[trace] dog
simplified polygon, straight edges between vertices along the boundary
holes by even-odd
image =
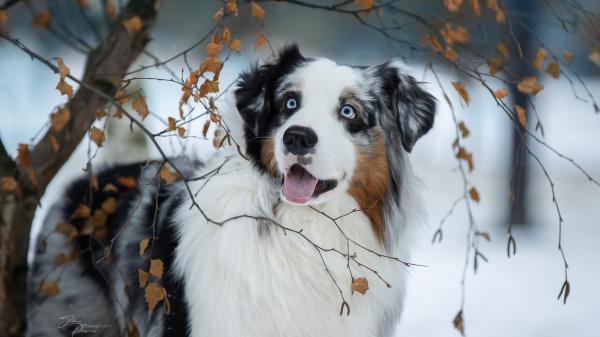
[[[421,204],[408,155],[417,140],[433,127],[437,100],[405,72],[400,61],[371,66],[348,66],[323,58],[306,58],[294,44],[281,50],[273,62],[252,67],[240,76],[232,98],[217,107],[227,135],[218,154],[204,163],[177,157],[172,163],[186,179],[168,185],[157,183],[162,163],[120,165],[97,175],[97,188],[91,190],[88,177],[75,181],[47,215],[29,277],[28,336],[51,336],[74,335],[84,330],[99,335],[223,337],[305,336],[391,337],[403,309],[412,227],[419,221]]]

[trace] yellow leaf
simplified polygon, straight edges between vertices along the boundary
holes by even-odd
[[[50,17],[50,12],[46,10],[41,12],[34,16],[31,23],[32,25],[43,29],[46,30],[49,28],[50,21],[51,15]]]
[[[466,88],[464,83],[460,82],[452,82],[452,84],[455,89],[466,103],[468,104],[470,100],[469,94]]]
[[[537,51],[534,58],[534,63],[533,61],[534,67],[538,70],[540,70],[547,55],[547,50],[541,47],[537,50]]]
[[[462,138],[466,138],[470,135],[470,131],[466,126],[466,125],[462,120],[458,125],[459,130]]]
[[[177,174],[171,172],[166,165],[163,165],[160,170],[160,174],[159,172],[161,178],[166,184],[170,184],[176,181],[177,179]]]
[[[226,6],[229,13],[233,13],[236,18],[238,15],[238,8],[237,1],[235,0],[231,0],[227,2]]]
[[[471,0],[471,7],[474,12],[477,16],[480,16],[481,14],[480,6],[479,4],[479,0]]]
[[[46,281],[41,283],[40,288],[40,292],[44,295],[48,297],[52,297],[57,295],[60,294],[60,290],[57,282],[50,282]]]
[[[525,128],[527,128],[527,121],[526,110],[522,107],[518,105],[516,105],[515,109],[516,111],[519,123]]]
[[[73,96],[73,87],[67,83],[64,79],[60,79],[56,87],[57,90],[63,95],[65,95],[72,99]]]
[[[137,182],[135,178],[131,176],[128,176],[124,177],[117,177],[117,183],[122,186],[127,187],[125,188],[131,189],[135,188],[137,186]]]
[[[444,0],[444,4],[447,9],[451,12],[455,12],[459,10],[461,5],[462,5],[462,0]]]
[[[260,20],[262,20],[266,14],[264,9],[259,5],[255,2],[251,2],[251,15],[256,18]]]
[[[176,121],[174,118],[170,117],[168,117],[168,130],[170,130],[172,131],[176,129],[177,128]]]
[[[149,308],[150,312],[152,312],[158,303],[163,300],[165,296],[165,290],[156,283],[149,283],[146,287],[144,292],[144,296]]]
[[[107,0],[106,3],[105,7],[105,11],[107,15],[110,19],[114,19],[116,15],[116,6],[113,0]]]
[[[267,38],[261,33],[257,36],[255,44],[255,49],[259,49],[263,47],[266,43],[267,42]]]
[[[488,66],[488,70],[489,74],[493,76],[494,75],[498,72],[502,70],[503,66],[503,62],[502,60],[497,58],[492,58],[494,59],[489,60],[487,64]]]
[[[241,40],[239,39],[235,39],[229,44],[229,48],[234,51],[238,53],[241,53],[241,49],[240,48],[241,44]]]
[[[145,97],[146,96],[139,96],[138,99],[137,99],[132,102],[132,106],[135,111],[141,116],[142,120],[146,118],[148,116],[149,112]]]
[[[142,22],[139,16],[135,16],[123,21],[122,24],[123,26],[129,34],[133,34],[139,32],[142,28]]]
[[[518,85],[518,90],[525,94],[530,95],[535,95],[541,91],[542,91],[544,87],[540,85],[536,77],[534,76],[528,76],[530,77],[525,77]]]
[[[97,146],[100,147],[102,146],[105,140],[104,132],[102,130],[95,127],[92,127],[91,131],[90,129],[90,137],[93,142],[96,143]]]
[[[144,288],[148,284],[149,278],[149,274],[143,270],[142,269],[138,269],[138,273],[139,285],[140,288]]]
[[[553,61],[549,63],[546,69],[546,73],[550,74],[554,79],[559,79],[561,71],[560,68],[559,64],[555,61],[557,60],[553,60]]]
[[[5,176],[0,179],[0,191],[7,193],[11,193],[16,191],[18,186],[18,184],[16,180],[11,176]]]
[[[509,56],[508,49],[506,44],[503,40],[496,45],[496,49],[504,58],[508,58]]]
[[[574,56],[571,52],[567,51],[563,51],[563,59],[568,63],[572,63]]]
[[[478,192],[476,188],[475,187],[471,187],[469,190],[469,195],[472,200],[476,202],[480,202],[480,197]]]
[[[369,288],[368,281],[365,277],[361,277],[354,279],[354,280],[351,285],[351,287],[352,293],[357,292],[361,293],[363,295],[366,293]]]
[[[162,260],[158,259],[152,259],[150,262],[150,267],[149,274],[154,276],[159,279],[162,277],[163,273],[164,266]]]
[[[51,125],[52,129],[57,133],[64,129],[64,128],[67,124],[69,121],[71,116],[70,109],[67,107],[63,107],[63,108],[57,111],[58,112],[51,113],[50,117]]]
[[[507,96],[508,94],[508,90],[506,88],[503,88],[499,89],[494,92],[494,96],[498,99],[501,99]]]
[[[589,60],[596,64],[596,65],[600,67],[600,43],[598,43],[588,56]]]
[[[142,240],[141,240],[139,244],[139,252],[140,256],[144,257],[145,250],[146,250],[149,244],[149,239],[147,238]]]

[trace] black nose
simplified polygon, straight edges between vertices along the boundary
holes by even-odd
[[[283,142],[287,150],[291,153],[295,155],[305,155],[308,153],[312,152],[312,150],[318,141],[318,136],[311,128],[299,126],[290,126],[285,132],[283,136]]]

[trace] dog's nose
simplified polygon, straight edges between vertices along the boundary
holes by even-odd
[[[283,142],[287,150],[292,154],[301,156],[311,152],[314,147],[318,141],[318,137],[316,133],[311,128],[300,126],[290,126],[284,133],[283,138]]]

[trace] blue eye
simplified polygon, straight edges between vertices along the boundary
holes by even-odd
[[[291,98],[287,100],[286,104],[286,108],[291,110],[297,108],[297,104],[298,105],[296,100],[297,99]]]
[[[342,116],[343,117],[349,119],[353,119],[357,116],[353,107],[349,105],[345,105],[341,108],[340,113]]]

